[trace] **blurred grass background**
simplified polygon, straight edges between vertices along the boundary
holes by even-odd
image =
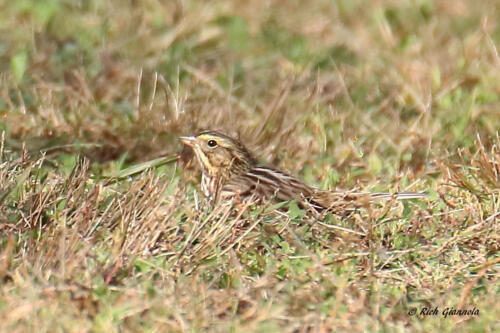
[[[0,126],[2,132],[0,190],[1,253],[0,260],[2,330],[17,331],[155,330],[272,331],[342,330],[351,327],[357,331],[499,330],[498,285],[499,200],[500,59],[497,48],[500,38],[500,4],[495,1],[262,1],[240,2],[236,1],[78,0],[19,0],[0,2]],[[175,154],[181,149],[178,137],[202,128],[221,129],[239,137],[263,159],[323,188],[379,190],[428,190],[432,200],[378,208],[343,220],[329,215],[327,223],[355,230],[355,234],[321,227],[295,208],[282,216],[257,207],[233,217],[223,206],[210,212],[196,197],[197,173],[169,164],[133,178],[110,183],[105,179],[132,165]],[[426,306],[479,308],[480,317],[420,318],[407,316],[408,308]],[[235,242],[230,236],[239,223],[246,229]]]

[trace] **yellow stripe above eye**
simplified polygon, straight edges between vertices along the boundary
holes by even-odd
[[[232,146],[233,146],[229,140],[224,138],[208,134],[202,134],[198,136],[198,139],[202,141],[206,141],[207,142],[211,140],[215,140],[217,142],[217,146],[228,148]]]
[[[207,141],[211,139],[218,139],[212,135],[207,134],[203,134],[197,137],[202,140]]]

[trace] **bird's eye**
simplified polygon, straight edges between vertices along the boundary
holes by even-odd
[[[215,148],[217,146],[217,142],[214,140],[209,140],[208,143],[207,143],[210,148]]]

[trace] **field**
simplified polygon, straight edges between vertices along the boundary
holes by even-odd
[[[0,332],[184,332],[327,332],[331,331],[372,332],[500,332],[500,154],[500,3],[495,1],[365,0],[314,1],[88,0],[19,0],[0,3]],[[221,129],[240,139],[262,160],[323,189],[373,191],[428,191],[428,199],[373,204],[346,215],[328,215],[319,220],[290,201],[278,210],[272,205],[209,205],[199,192],[200,170],[194,161],[176,162],[182,147],[178,137],[203,129]]]

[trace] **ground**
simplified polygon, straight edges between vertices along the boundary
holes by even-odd
[[[381,1],[263,1],[139,0],[119,1],[19,0],[0,3],[0,307],[0,331],[19,332],[143,331],[298,332],[357,331],[403,332],[456,331],[499,332],[500,262],[500,58],[497,47],[500,40],[500,5],[493,1]],[[375,191],[428,191],[428,199],[379,203],[345,215],[328,215],[319,221],[292,202],[282,206],[208,205],[199,192],[200,171],[188,158],[176,163],[182,147],[178,137],[202,129],[221,129],[241,139],[260,159],[323,189]]]

